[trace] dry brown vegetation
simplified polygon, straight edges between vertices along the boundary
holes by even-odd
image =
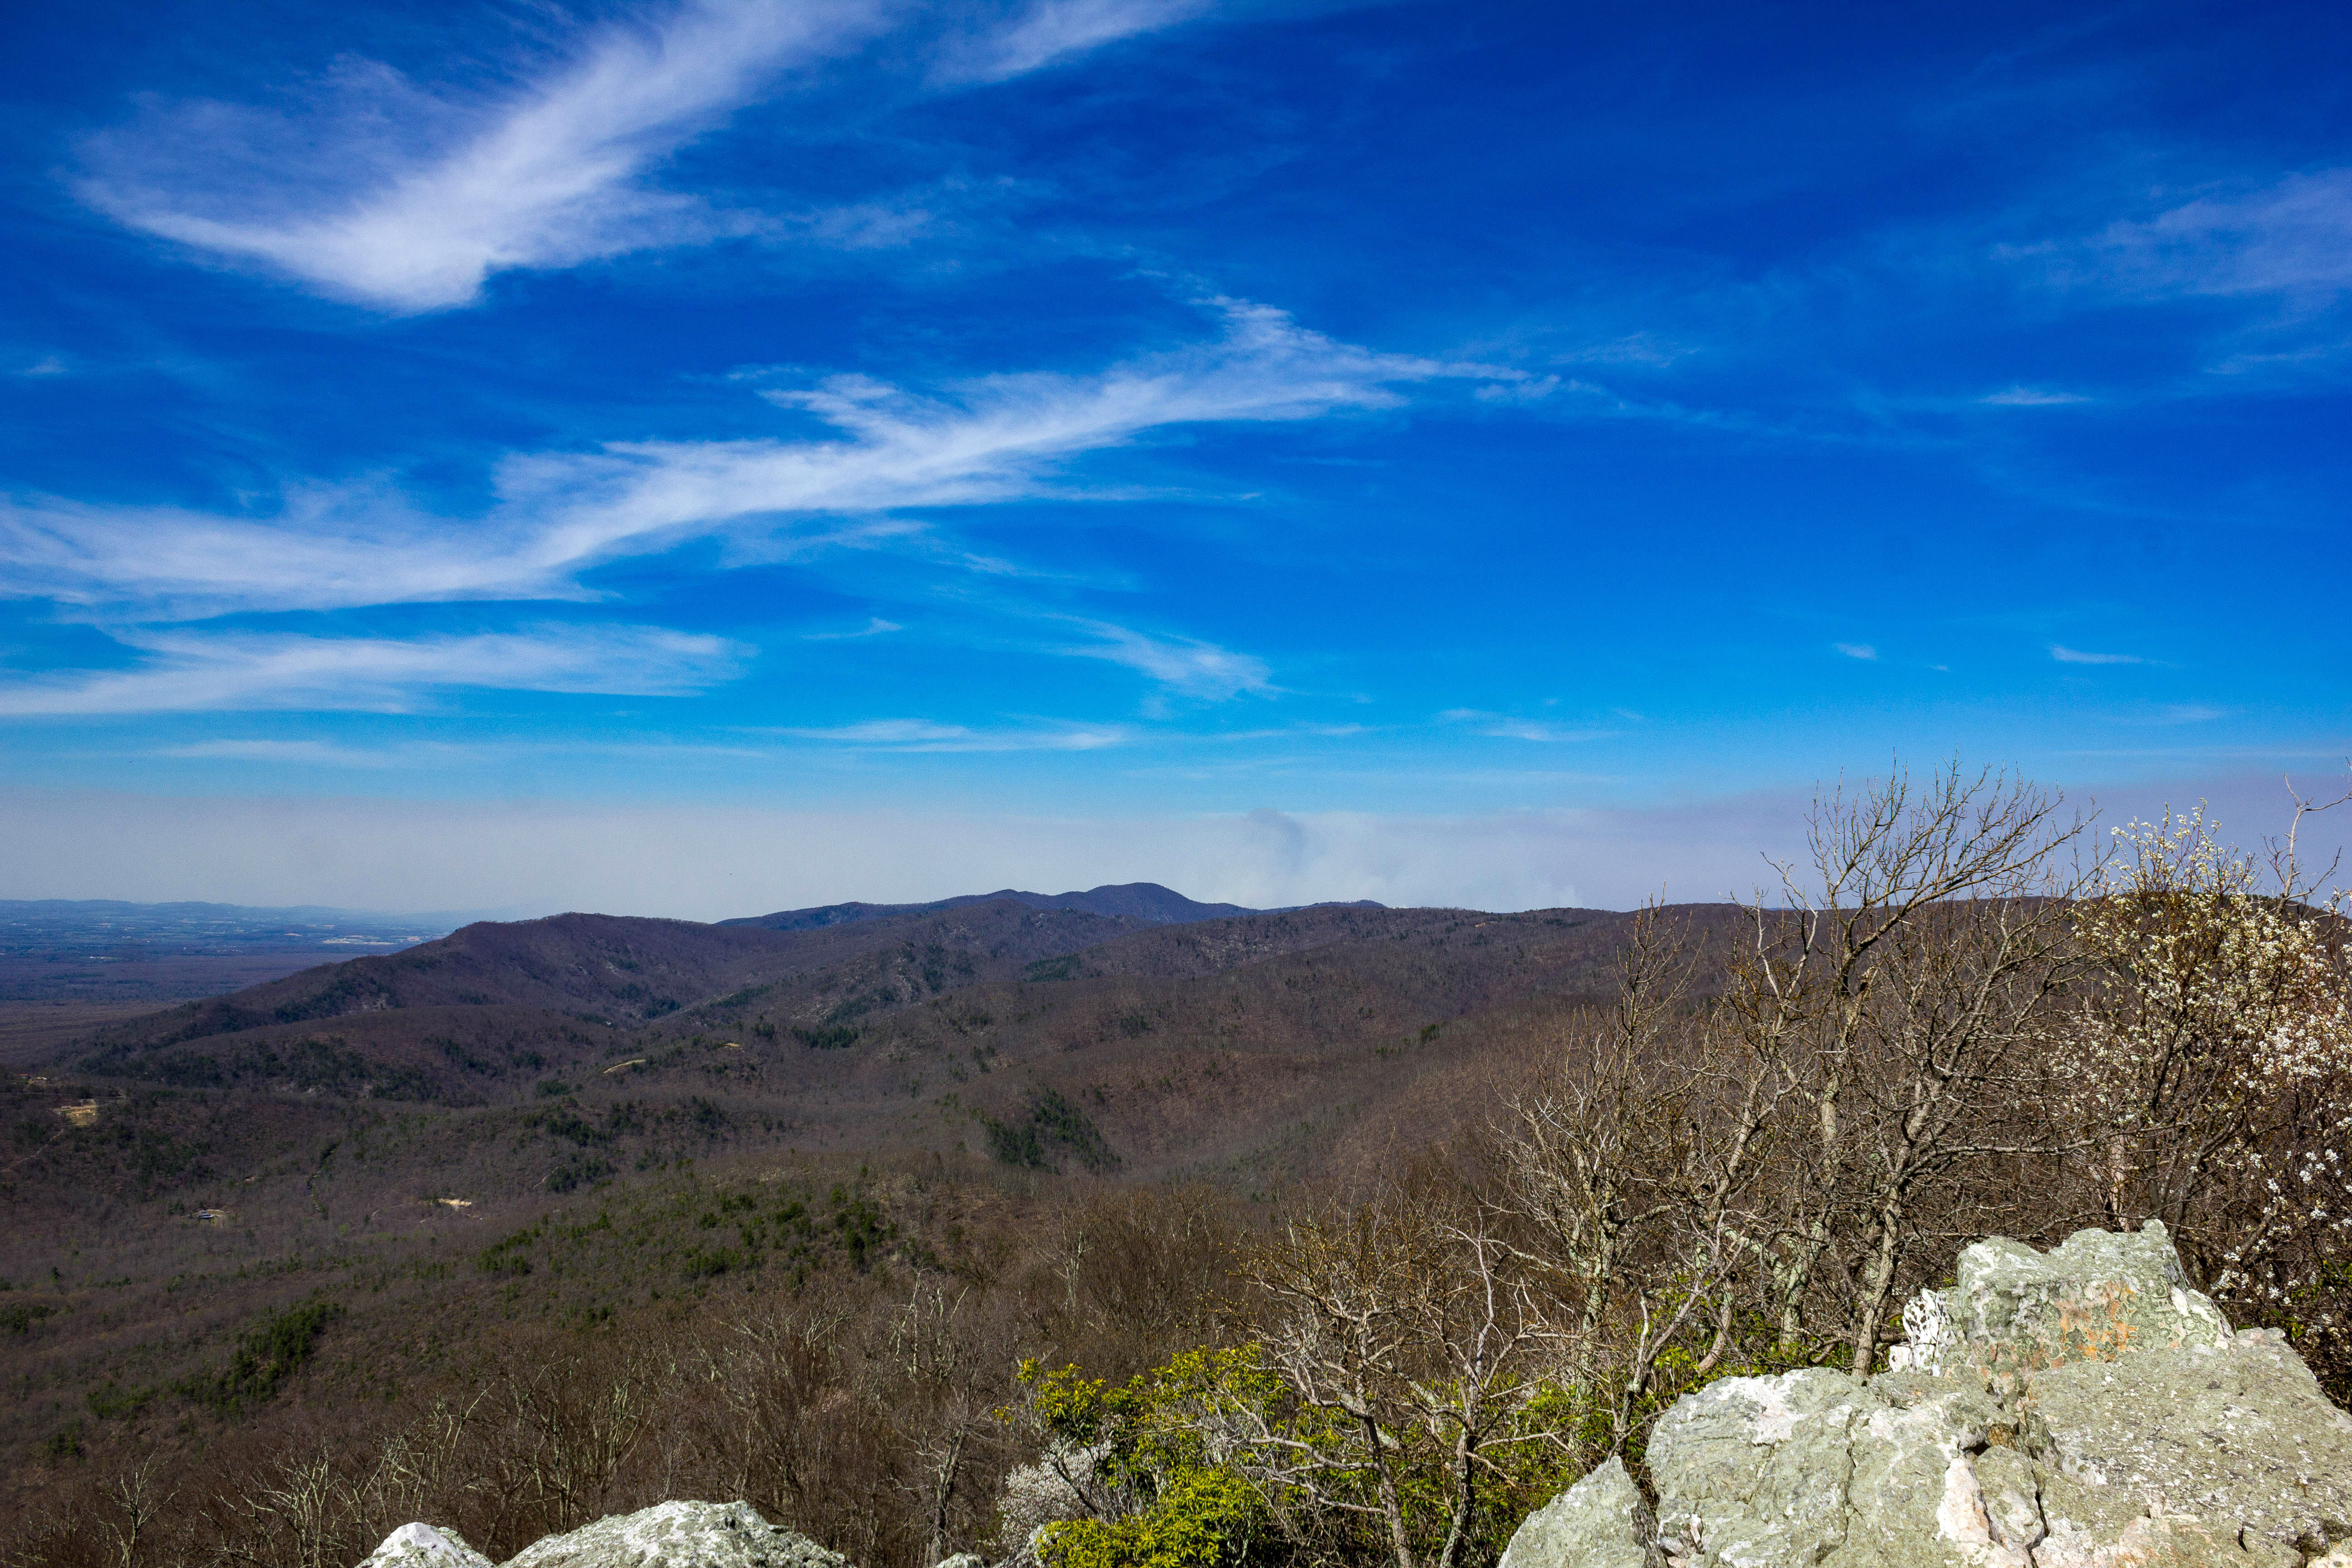
[[[498,1557],[550,1531],[670,1496],[742,1497],[874,1568],[919,1568],[954,1551],[1030,1551],[1054,1568],[1252,1562],[1451,1568],[1490,1561],[1529,1506],[1609,1452],[1639,1464],[1647,1425],[1677,1394],[1729,1372],[1882,1364],[1906,1300],[1988,1231],[2051,1242],[2078,1226],[2168,1221],[2199,1279],[2239,1321],[2283,1326],[2340,1400],[2352,1390],[2346,1180],[2352,1081],[2343,928],[2292,861],[2229,853],[2192,819],[2101,847],[2051,796],[2003,778],[1948,771],[1823,799],[1808,863],[1767,903],[1609,914],[1319,910],[1138,931],[1052,953],[1055,932],[992,905],[808,933],[756,931],[662,962],[727,989],[625,1030],[512,1002],[452,1003],[429,967],[344,987],[397,1005],[187,1036],[186,1023],[325,994],[320,979],[105,1037],[89,1067],[276,1055],[217,1088],[79,1075],[13,1086],[0,1345],[8,1358],[13,1563],[332,1568],[412,1517],[450,1525]],[[531,986],[611,987],[581,955],[653,961],[626,921],[473,940],[528,957]],[[457,1077],[386,1082],[431,1039]],[[298,1051],[329,1026],[358,1068]],[[74,1128],[57,1109],[94,1097],[98,1124]]]

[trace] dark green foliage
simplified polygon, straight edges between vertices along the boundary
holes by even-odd
[[[101,1419],[115,1420],[128,1419],[139,1414],[162,1391],[152,1388],[132,1391],[122,1390],[115,1380],[110,1379],[107,1383],[87,1394],[87,1403],[91,1413]]]
[[[698,1249],[687,1255],[681,1268],[682,1277],[690,1280],[724,1275],[756,1264],[756,1254],[749,1254],[735,1248],[718,1247]]]
[[[477,1268],[481,1271],[497,1275],[521,1276],[530,1274],[532,1268],[531,1260],[527,1255],[528,1250],[541,1238],[540,1228],[532,1227],[514,1234],[483,1250],[477,1258]]]
[[[32,1323],[50,1316],[52,1309],[47,1303],[20,1300],[0,1305],[0,1328],[16,1336],[25,1336],[29,1333]]]
[[[280,1005],[272,1010],[272,1020],[280,1023],[299,1023],[360,1011],[362,1005],[371,1005],[380,1007],[398,1007],[401,1004],[390,987],[373,973],[356,965],[347,965],[338,970],[334,979],[312,995]]]
[[[982,1119],[991,1155],[1003,1163],[1023,1168],[1047,1170],[1052,1168],[1044,1142],[1034,1124],[1027,1121],[1010,1124],[992,1119]]]
[[[238,1414],[275,1395],[287,1378],[311,1358],[324,1329],[345,1315],[343,1306],[322,1298],[314,1298],[270,1318],[240,1338],[227,1365],[215,1373],[183,1380],[173,1390],[198,1405],[225,1416]]]
[[[557,1166],[546,1178],[546,1184],[551,1191],[561,1194],[603,1180],[615,1173],[617,1168],[608,1160],[584,1154],[573,1154]]]
[[[1024,1118],[1010,1122],[984,1117],[982,1121],[992,1156],[1006,1163],[1029,1169],[1057,1170],[1061,1154],[1066,1154],[1088,1171],[1101,1173],[1115,1169],[1122,1163],[1093,1121],[1058,1092],[1048,1089],[1034,1095]]]
[[[1030,963],[1024,971],[1023,978],[1027,981],[1040,983],[1069,981],[1079,977],[1081,964],[1078,955],[1071,954]]]
[[[284,1085],[299,1090],[414,1100],[432,1100],[438,1090],[433,1074],[413,1066],[377,1061],[350,1047],[342,1037],[312,1037],[297,1040],[260,1042],[228,1056],[197,1053],[165,1056],[154,1054],[161,1041],[138,1056],[121,1059],[112,1051],[87,1058],[79,1064],[83,1068],[177,1088],[205,1088],[252,1082]]]
[[[597,1129],[583,1118],[575,1108],[566,1105],[551,1110],[535,1112],[526,1119],[524,1126],[542,1131],[550,1137],[567,1140],[583,1148],[610,1142],[610,1134]]]
[[[792,1032],[804,1046],[821,1049],[835,1049],[846,1047],[856,1043],[862,1032],[858,1027],[847,1026],[813,1027],[795,1026]]]

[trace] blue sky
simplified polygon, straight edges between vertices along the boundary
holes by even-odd
[[[1692,898],[1731,875],[1660,847],[1738,838],[1759,807],[1897,755],[2007,763],[2104,804],[2248,793],[2284,771],[2324,784],[2349,751],[2343,610],[2352,398],[2352,23],[2336,8],[1213,4],[1208,0],[303,5],[216,1],[56,9],[9,24],[0,359],[0,737],[16,839],[0,871],[31,894],[535,907],[577,901],[669,914],[1153,875],[1213,897],[1622,902],[1672,862]],[[745,860],[721,886],[675,868],[734,844]],[[290,824],[366,852],[289,853]]]

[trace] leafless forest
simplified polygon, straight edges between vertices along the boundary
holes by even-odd
[[[432,1520],[500,1559],[542,1534],[666,1498],[743,1499],[870,1568],[922,1568],[960,1551],[1065,1568],[1235,1563],[1488,1564],[1529,1509],[1612,1452],[1639,1466],[1650,1421],[1711,1377],[1811,1364],[1880,1369],[1916,1290],[1944,1281],[1967,1240],[2166,1222],[2194,1273],[2239,1323],[2282,1326],[2340,1404],[2352,1394],[2352,1009],[2343,913],[2293,840],[2233,849],[2196,813],[2116,830],[2017,780],[1951,769],[1822,797],[1807,860],[1750,904],[1506,916],[1349,910],[1141,931],[994,908],[788,939],[833,943],[771,979],[785,932],[649,939],[592,1006],[554,963],[446,944],[105,1029],[9,1090],[5,1562],[29,1568],[347,1568],[399,1522]],[[491,995],[468,963],[539,987]],[[538,942],[619,939],[543,921]]]

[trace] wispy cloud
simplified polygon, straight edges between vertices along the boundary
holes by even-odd
[[[866,39],[886,24],[890,11],[872,0],[699,0],[655,29],[614,25],[594,36],[573,61],[489,104],[458,104],[375,66],[346,66],[310,113],[288,118],[213,102],[182,106],[89,142],[84,198],[126,225],[235,260],[260,264],[336,296],[404,312],[467,304],[494,270],[568,266],[645,247],[709,237],[731,224],[699,203],[646,184],[646,172],[787,67],[821,58]]]
[[[2277,295],[2324,299],[2352,288],[2352,170],[2334,169],[2291,176],[2242,194],[2207,195],[2179,204],[2148,219],[2119,221],[2084,239],[2005,247],[1999,253],[2009,259],[2045,268],[2050,280],[2063,286],[2103,288],[2139,297]]]
[[[171,759],[262,763],[274,766],[300,766],[369,770],[475,763],[484,754],[478,749],[433,742],[416,742],[383,747],[360,747],[317,740],[226,739],[163,749],[155,754]]]
[[[2142,656],[2130,654],[2086,651],[2054,644],[2048,648],[2052,658],[2061,663],[2093,666],[2134,665],[2147,662]]]
[[[791,728],[777,732],[799,740],[826,742],[852,748],[907,752],[976,752],[1036,751],[1074,752],[1096,750],[1124,743],[1132,737],[1123,726],[1070,725],[1014,729],[983,730],[913,719],[870,720],[830,728]]]
[[[1496,374],[1487,368],[1374,352],[1301,328],[1284,312],[1242,300],[1206,300],[1222,330],[1203,343],[1121,362],[1093,374],[1033,374],[982,377],[924,395],[852,375],[766,394],[779,405],[814,416],[840,433],[835,438],[621,442],[594,452],[513,455],[497,468],[498,505],[466,525],[430,516],[377,485],[295,487],[277,518],[239,518],[167,508],[108,508],[39,497],[0,506],[0,592],[184,619],[214,613],[463,599],[588,597],[579,574],[610,561],[670,548],[693,537],[724,536],[740,559],[766,559],[828,545],[871,545],[921,532],[921,525],[886,515],[904,509],[970,506],[1064,493],[1062,473],[1076,458],[1185,425],[1296,420],[1400,405],[1399,384]]]
[[[1979,397],[1976,401],[1985,405],[2017,407],[2048,407],[2081,405],[2094,401],[2085,395],[2020,385]]]
[[[177,632],[124,637],[145,659],[125,669],[66,671],[0,685],[0,716],[92,715],[168,711],[287,710],[401,711],[419,707],[423,694],[437,689],[467,688],[655,696],[688,694],[733,678],[751,649],[719,637],[646,626],[583,627],[545,626],[513,632],[408,639]]]
[[[1211,0],[1039,0],[1014,13],[1008,23],[975,29],[946,51],[937,74],[942,81],[1005,79],[1108,44],[1200,16],[1211,10]]]
[[[910,53],[940,86],[1003,79],[1208,11],[1208,0],[1053,0],[983,14],[974,25],[948,32],[900,0],[692,0],[656,23],[614,23],[593,33],[563,61],[498,95],[467,99],[368,61],[345,61],[322,79],[306,108],[289,114],[212,100],[167,105],[83,143],[82,199],[121,223],[233,264],[260,268],[333,297],[402,314],[470,305],[495,272],[571,267],[638,250],[751,235],[854,249],[904,242],[929,223],[928,203],[858,202],[803,214],[725,210],[656,182],[664,162],[745,105],[894,31],[911,31]]]
[[[1271,671],[1263,659],[1194,639],[1150,636],[1132,629],[1099,622],[1078,622],[1093,640],[1067,647],[1063,651],[1077,657],[1106,660],[1136,669],[1174,694],[1211,700],[1223,700],[1244,695],[1261,695],[1272,692]]]
[[[1613,730],[1560,725],[1475,709],[1459,708],[1441,711],[1437,716],[1442,722],[1472,726],[1480,736],[1549,743],[1580,742],[1611,738],[1619,732]]]
[[[802,634],[804,641],[834,641],[856,639],[886,635],[905,629],[902,625],[875,615],[865,627],[851,631],[813,632]]]
[[[1483,728],[1480,732],[1487,737],[1548,743],[1581,742],[1612,738],[1617,731],[1596,729],[1580,729],[1528,721],[1506,721]]]
[[[1864,661],[1877,661],[1881,656],[1874,645],[1855,643],[1835,643],[1832,646],[1835,652],[1848,658]]]

